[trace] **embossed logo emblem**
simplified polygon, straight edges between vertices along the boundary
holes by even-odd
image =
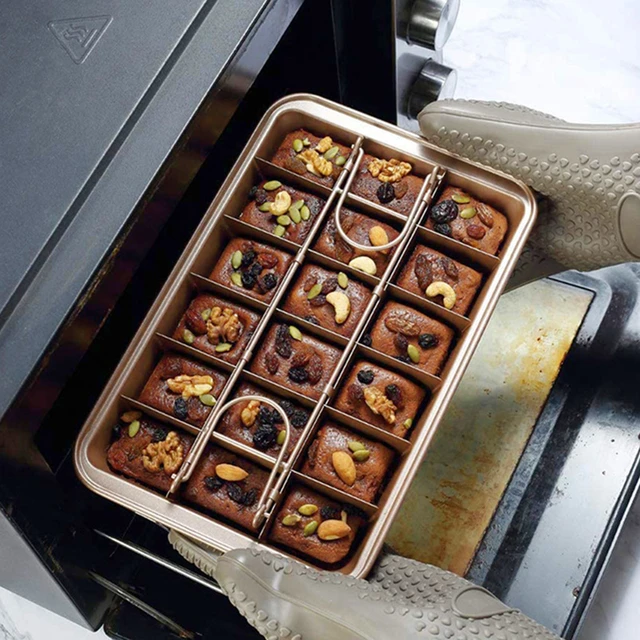
[[[97,16],[93,17],[81,17],[50,22],[48,26],[58,41],[76,64],[82,64],[94,48],[113,20],[112,16]]]

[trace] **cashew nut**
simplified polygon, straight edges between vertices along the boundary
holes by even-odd
[[[357,270],[361,271],[370,275],[376,275],[377,271],[376,265],[372,258],[365,256],[359,256],[349,261],[349,266]]]
[[[448,284],[442,281],[434,281],[426,288],[426,295],[431,298],[440,295],[443,297],[443,304],[446,309],[451,309],[454,307],[456,300],[456,294],[453,288]]]
[[[273,215],[281,215],[287,212],[292,202],[290,194],[287,191],[283,190],[277,193],[274,200],[271,204],[271,211]]]
[[[342,324],[347,320],[351,309],[350,300],[347,295],[339,291],[333,291],[326,295],[326,301],[334,307],[335,313],[335,320],[337,324]]]

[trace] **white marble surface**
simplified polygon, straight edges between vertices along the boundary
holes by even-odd
[[[633,0],[461,0],[459,19],[445,51],[445,62],[459,70],[457,97],[518,102],[573,121],[614,123],[640,121],[640,38],[636,35],[640,24],[640,2]],[[579,640],[614,640],[637,637],[640,622],[640,500],[636,505],[618,543]],[[15,595],[0,588],[0,640],[82,640],[105,636],[102,632],[93,634]]]

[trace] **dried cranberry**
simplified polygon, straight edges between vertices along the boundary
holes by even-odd
[[[188,416],[188,406],[186,400],[180,396],[174,401],[173,412],[175,417],[181,420],[185,420]]]
[[[275,350],[280,356],[286,359],[290,357],[292,352],[291,337],[288,326],[281,323],[277,328],[275,336]]]
[[[267,272],[263,277],[258,279],[258,284],[261,290],[265,291],[269,291],[276,287],[278,280],[277,276],[272,272]]]
[[[403,395],[401,390],[396,384],[391,384],[386,386],[385,390],[385,394],[389,400],[390,400],[395,404],[398,409],[402,408],[404,404],[403,399]]]
[[[278,431],[272,423],[270,424],[261,424],[255,432],[253,436],[253,444],[256,449],[265,450],[274,445],[276,442]]]
[[[338,520],[341,518],[341,514],[340,509],[332,505],[323,505],[320,510],[320,515],[323,520],[328,520],[333,519]]]
[[[357,375],[357,379],[363,384],[370,384],[373,382],[375,375],[371,369],[361,369]]]
[[[256,253],[253,248],[249,248],[246,252],[243,253],[240,268],[246,268],[250,266],[255,261],[256,257]]]
[[[267,352],[264,357],[264,363],[267,370],[271,375],[275,375],[279,368],[279,360],[275,353],[271,352]]]
[[[227,493],[230,499],[239,504],[243,504],[244,496],[244,492],[237,484],[230,482],[232,483],[227,483]]]
[[[446,223],[456,218],[458,214],[458,205],[452,200],[445,200],[432,207],[430,212],[430,216],[434,223]]]
[[[256,488],[252,488],[245,493],[242,502],[245,506],[250,507],[255,504],[257,498],[258,492]]]
[[[309,416],[307,411],[300,409],[296,409],[289,418],[291,426],[297,429],[303,428],[306,424]]]
[[[396,196],[394,187],[392,183],[387,182],[380,185],[377,190],[376,194],[378,198],[381,203],[386,204],[394,200]]]
[[[165,440],[168,434],[168,430],[163,427],[154,427],[152,430],[152,442],[160,442]]]
[[[321,358],[318,354],[314,353],[311,357],[308,364],[306,368],[308,375],[308,380],[310,384],[314,385],[318,383],[321,379],[324,371],[323,363]]]
[[[263,268],[268,269],[274,268],[278,263],[278,258],[275,254],[268,252],[260,252],[257,257],[257,261]]]
[[[259,188],[255,185],[253,186],[252,186],[248,193],[248,196],[250,200],[254,200],[256,196],[258,189]]]
[[[302,367],[291,367],[288,372],[288,376],[291,381],[298,384],[302,384],[306,382],[309,378],[309,374],[306,368]]]
[[[419,336],[418,341],[420,347],[424,349],[429,349],[433,348],[437,346],[439,342],[438,338],[435,334],[429,333],[424,333]]]
[[[409,343],[407,338],[404,334],[398,333],[394,335],[394,344],[397,350],[401,353],[406,353]]]
[[[268,198],[267,192],[263,189],[262,188],[258,188],[255,195],[255,201],[257,206],[260,206],[266,202],[267,202]]]
[[[368,333],[363,335],[360,341],[361,344],[367,347],[371,347],[372,343],[372,339],[371,335]]]
[[[224,483],[221,479],[216,476],[206,476],[204,479],[204,484],[207,489],[211,491],[216,491],[222,487]]]

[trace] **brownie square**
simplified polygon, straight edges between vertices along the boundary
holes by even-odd
[[[269,537],[271,542],[281,545],[286,549],[292,549],[321,563],[331,565],[342,561],[348,554],[359,529],[366,524],[366,517],[347,506],[342,505],[298,484],[286,495],[280,508],[274,518],[274,522]],[[318,537],[323,522],[330,520],[341,520],[344,512],[349,529],[347,534],[335,540],[324,540]],[[310,516],[302,515],[298,509],[304,505],[314,505],[318,510]],[[305,535],[305,527],[316,521],[318,526],[313,533]],[[286,526],[283,521],[288,516],[287,522]]]
[[[209,396],[217,398],[227,381],[227,376],[206,365],[176,354],[164,354],[149,378],[138,398],[139,401],[182,420],[200,427],[211,411],[212,405]],[[202,402],[200,397],[203,397],[208,404]],[[195,388],[195,384],[204,386]]]
[[[250,370],[257,374],[282,386],[293,390],[313,399],[319,399],[336,366],[341,354],[337,348],[307,334],[300,332],[300,339],[294,339],[291,335],[290,327],[285,324],[273,324],[263,342],[261,347],[250,363]],[[296,326],[292,331],[298,335]]]
[[[379,494],[393,462],[394,454],[393,450],[384,445],[332,423],[328,422],[320,428],[307,451],[305,461],[302,467],[302,472],[367,502],[374,502]],[[342,478],[338,472],[334,458],[335,452],[343,452],[342,460],[349,456],[352,461],[352,467],[355,471],[355,477],[353,481],[341,470]],[[351,449],[356,447],[360,447],[356,452]]]
[[[493,255],[497,253],[507,232],[508,226],[507,218],[503,214],[486,204],[481,202],[460,188],[449,186],[444,189],[436,204],[431,207],[425,223],[426,227]]]
[[[236,404],[227,411],[216,428],[217,432],[263,452],[275,458],[280,453],[281,447],[277,442],[278,434],[285,429],[280,415],[266,403],[249,405],[248,401]],[[271,393],[250,383],[242,382],[232,395],[233,399],[248,395],[256,395],[265,397],[278,403],[284,410],[290,422],[291,430],[287,457],[299,439],[310,415],[309,411],[297,403]]]
[[[356,418],[392,433],[400,437],[405,437],[417,418],[417,413],[426,393],[419,385],[396,373],[369,362],[361,361],[352,368],[340,387],[333,403],[335,408]]]
[[[168,492],[172,483],[172,474],[176,473],[186,458],[193,443],[193,437],[181,431],[172,429],[161,423],[145,416],[138,412],[126,412],[133,415],[139,426],[135,432],[130,429],[136,426],[133,421],[125,422],[121,419],[114,429],[113,436],[114,440],[107,451],[107,462],[113,470],[162,492]],[[158,453],[169,451],[173,461],[167,465],[159,463]]]
[[[432,301],[445,307],[443,295],[436,295],[430,298],[426,294],[427,287],[435,282],[444,282],[452,288],[455,294],[455,301],[451,310],[464,316],[472,304],[482,283],[482,277],[479,272],[423,245],[417,245],[396,282],[398,286],[410,292]]]
[[[239,305],[209,294],[200,294],[193,299],[178,324],[172,338],[186,343],[201,351],[232,364],[237,363],[251,338],[258,324],[260,318],[258,314]]]
[[[366,252],[352,247],[342,239],[337,230],[333,213],[327,219],[322,232],[312,248],[316,251],[346,264],[356,257],[364,255],[370,257],[376,264],[376,273],[378,277],[382,275],[396,247],[384,251]],[[382,228],[387,237],[387,242],[394,240],[400,233],[390,225],[365,215],[343,207],[340,214],[341,225],[346,235],[353,241],[366,246],[374,246],[371,241],[371,229],[378,227],[373,233],[379,235]]]
[[[269,302],[273,297],[292,260],[292,255],[267,245],[243,238],[234,238],[229,242],[209,277],[212,280],[230,288],[239,290],[248,295],[264,302]],[[233,264],[232,260],[237,251],[242,260],[236,269]]]
[[[304,129],[298,129],[288,134],[284,139],[271,160],[275,164],[286,169],[320,184],[332,187],[340,173],[351,152],[351,148],[341,143],[334,141],[329,136],[318,136]],[[331,172],[326,175],[322,172],[325,168]],[[301,148],[297,142],[304,143]]]
[[[278,225],[282,226],[285,230],[281,237],[300,245],[309,234],[316,218],[321,211],[326,201],[319,197],[286,185],[270,190],[263,189],[265,184],[273,184],[277,181],[262,181],[256,191],[253,198],[246,206],[240,215],[240,219],[247,223],[273,233]],[[290,222],[283,226],[278,219],[279,215],[286,215]],[[265,211],[261,210],[266,208],[273,205],[270,210]]]
[[[205,450],[182,494],[185,500],[226,518],[247,529],[255,530],[252,521],[256,513],[261,493],[268,480],[269,473],[259,466],[217,446],[208,445]],[[231,465],[234,470],[241,470],[247,474],[244,479],[233,481],[222,478],[222,468],[218,465]]]
[[[417,367],[433,375],[439,374],[447,358],[455,334],[453,329],[441,322],[398,302],[390,301],[382,309],[370,333],[370,346],[383,354],[392,355],[406,363]],[[412,360],[408,351],[418,360]]]
[[[365,285],[344,275],[339,278],[346,287],[340,286],[337,273],[312,264],[306,264],[301,267],[300,273],[290,290],[283,306],[285,311],[344,336],[350,336],[361,318],[371,297],[371,292]]]
[[[411,171],[398,180],[384,182],[381,178],[388,176],[388,170],[382,170],[379,174],[375,169],[382,162],[386,164],[387,160],[377,158],[365,153],[351,187],[352,193],[380,205],[407,216],[409,215],[422,187],[424,180],[412,173],[414,167],[409,163],[405,163],[411,167]],[[393,163],[399,163],[398,159],[387,159]]]

